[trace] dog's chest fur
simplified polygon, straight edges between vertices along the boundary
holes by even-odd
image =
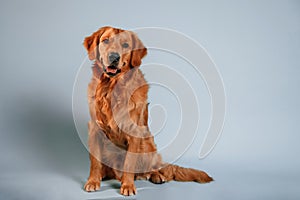
[[[148,134],[147,124],[148,118],[147,101],[148,85],[139,69],[134,69],[119,77],[114,77],[110,78],[103,74],[99,80],[93,80],[97,82],[93,84],[95,88],[94,98],[92,99],[95,112],[95,119],[100,128],[112,142],[119,146],[124,146],[125,148],[128,135]]]

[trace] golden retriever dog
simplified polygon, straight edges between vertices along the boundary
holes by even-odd
[[[103,27],[84,39],[84,46],[88,53],[89,59],[94,61],[92,78],[88,88],[88,95],[89,107],[91,119],[88,124],[89,134],[88,140],[90,156],[90,175],[83,189],[89,192],[99,190],[101,180],[105,178],[121,180],[121,185],[120,194],[127,196],[136,194],[136,188],[134,184],[134,180],[139,179],[149,180],[154,183],[162,183],[173,180],[180,181],[193,181],[201,183],[206,183],[214,180],[204,172],[194,169],[180,167],[172,164],[164,163],[158,153],[154,142],[154,138],[151,134],[148,127],[148,106],[147,95],[149,87],[142,73],[139,68],[142,58],[147,54],[147,50],[135,33],[128,31],[111,27]]]

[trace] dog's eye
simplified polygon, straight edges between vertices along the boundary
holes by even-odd
[[[127,43],[123,43],[122,46],[124,48],[128,48],[129,46],[129,44]]]
[[[104,39],[102,42],[106,44],[110,43],[109,42],[109,39]]]

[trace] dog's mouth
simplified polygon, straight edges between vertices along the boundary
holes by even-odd
[[[109,66],[105,68],[106,73],[115,74],[117,73],[119,69],[115,66]]]
[[[121,69],[118,68],[118,62],[112,62],[109,66],[105,66],[102,59],[101,58],[101,62],[103,70],[106,74],[110,76],[114,76],[121,72]]]

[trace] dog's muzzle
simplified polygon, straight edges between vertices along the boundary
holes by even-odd
[[[120,55],[119,54],[115,52],[111,52],[108,56],[108,61],[109,59],[110,64],[109,66],[105,66],[102,59],[101,58],[101,62],[104,72],[110,76],[113,76],[117,74],[121,71],[118,67],[120,58]]]

